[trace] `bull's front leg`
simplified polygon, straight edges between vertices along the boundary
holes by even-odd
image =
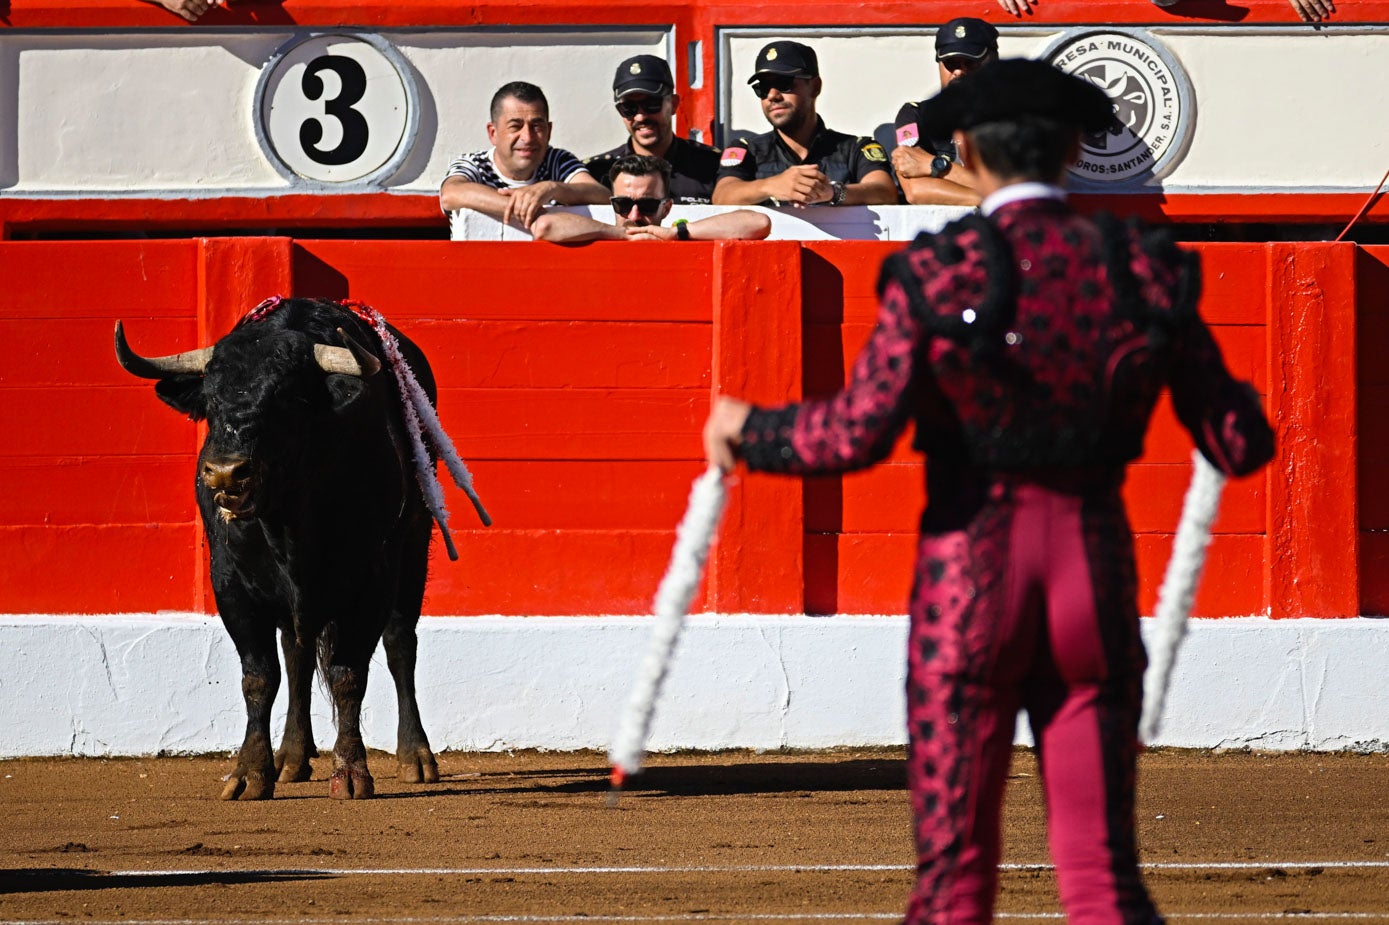
[[[301,638],[293,628],[281,630],[281,643],[284,656],[288,689],[288,704],[285,729],[280,748],[275,753],[275,766],[278,772],[278,781],[284,783],[310,780],[312,772],[310,760],[318,754],[313,738],[310,710],[315,653],[314,641]]]
[[[270,721],[272,705],[280,683],[280,668],[275,648],[273,627],[233,629],[232,621],[227,621],[240,657],[243,675],[242,688],[247,714],[247,726],[237,765],[227,776],[221,796],[223,800],[250,800],[269,799],[273,797],[276,779],[275,765],[271,747]]]
[[[368,769],[366,751],[360,730],[361,709],[366,689],[368,657],[353,657],[345,653],[342,661],[338,661],[339,653],[335,653],[327,671],[330,692],[334,702],[338,731],[333,753],[334,769],[330,778],[329,795],[335,799],[365,799],[374,795],[374,781]]]

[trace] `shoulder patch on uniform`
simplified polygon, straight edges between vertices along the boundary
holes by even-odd
[[[720,161],[721,166],[735,166],[743,161],[748,153],[745,148],[735,147],[731,147],[725,149],[722,153]]]
[[[911,123],[897,128],[895,133],[896,139],[898,144],[904,146],[916,146],[919,142],[919,130],[917,124]]]
[[[887,155],[883,146],[875,141],[871,141],[862,146],[861,150],[865,158],[870,161],[879,162],[886,162]]]

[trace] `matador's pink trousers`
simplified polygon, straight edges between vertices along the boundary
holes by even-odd
[[[933,465],[911,602],[908,682],[909,774],[920,867],[906,922],[958,925],[991,921],[1000,848],[999,814],[1019,707],[1027,709],[1035,737],[1047,804],[1049,840],[1067,919],[1075,925],[1114,925],[1160,921],[1139,877],[1133,823],[1133,798],[1142,674],[1145,660],[1139,636],[1132,538],[1118,490],[1123,473],[1072,472],[1056,479],[975,476]]]

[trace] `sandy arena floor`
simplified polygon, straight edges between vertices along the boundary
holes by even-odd
[[[315,760],[315,781],[280,786],[272,803],[218,802],[226,758],[0,761],[0,920],[11,922],[307,923],[584,922],[804,922],[893,920],[902,910],[911,878],[908,815],[901,750],[853,750],[805,754],[702,753],[659,756],[613,809],[605,806],[607,765],[593,753],[446,754],[440,757],[441,784],[398,785],[392,756],[372,754],[378,798],[344,803],[327,799],[327,758]],[[1148,881],[1170,920],[1389,922],[1389,755],[1221,754],[1158,751],[1143,759],[1139,821]],[[999,918],[1043,920],[1060,916],[1047,859],[1035,766],[1029,753],[1018,752],[1010,786]]]

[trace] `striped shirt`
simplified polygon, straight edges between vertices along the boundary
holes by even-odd
[[[494,159],[495,148],[461,155],[450,163],[445,179],[457,176],[468,182],[481,184],[495,189],[518,188],[546,181],[569,182],[580,172],[588,173],[583,163],[575,155],[564,149],[550,147],[532,177],[527,180],[514,180],[501,175],[496,167]]]

